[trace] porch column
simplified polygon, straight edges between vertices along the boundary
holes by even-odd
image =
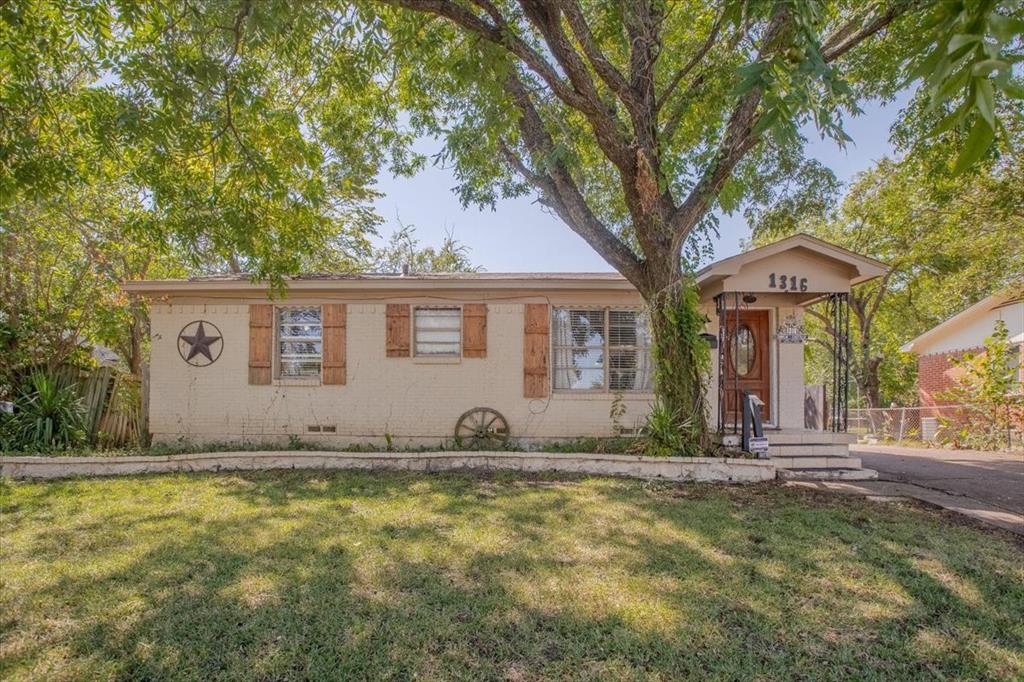
[[[830,293],[826,303],[826,315],[833,332],[833,341],[831,387],[831,404],[829,429],[834,432],[846,432],[848,425],[848,411],[851,346],[850,331],[849,293]]]

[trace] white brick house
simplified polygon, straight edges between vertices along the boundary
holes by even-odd
[[[238,278],[131,282],[125,289],[151,300],[150,428],[155,442],[262,442],[292,437],[335,444],[435,445],[452,439],[458,418],[470,408],[489,407],[505,416],[511,438],[522,443],[586,436],[612,436],[616,425],[629,430],[642,423],[652,400],[652,366],[641,296],[618,274],[516,274],[474,273],[447,275],[305,277],[289,280],[285,298],[269,299],[267,286]],[[883,273],[883,265],[802,234],[713,264],[697,274],[714,366],[708,385],[711,424],[730,429],[740,393],[746,390],[763,398],[769,428],[799,432],[804,426],[803,346],[801,334],[803,306],[826,297],[841,298],[855,284]],[[610,411],[616,401],[626,412],[613,421]]]

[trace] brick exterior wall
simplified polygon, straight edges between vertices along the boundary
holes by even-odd
[[[919,402],[922,407],[936,407],[950,404],[949,400],[944,400],[939,396],[955,386],[955,380],[960,370],[952,365],[951,359],[960,359],[965,353],[984,353],[984,347],[976,347],[957,351],[924,355],[918,357],[918,386]]]
[[[248,305],[239,304],[154,305],[152,312],[152,350],[150,428],[155,442],[280,442],[293,435],[310,442],[327,442],[338,446],[369,443],[381,446],[388,433],[396,446],[437,445],[452,438],[459,415],[474,407],[492,407],[508,419],[513,438],[521,441],[614,435],[610,412],[614,393],[555,394],[543,399],[523,398],[523,304],[488,303],[487,358],[390,358],[385,356],[385,307],[384,303],[347,303],[347,384],[322,386],[319,381],[275,379],[269,386],[248,384]],[[187,323],[201,318],[216,325],[224,338],[224,351],[216,363],[201,369],[184,364],[177,351],[177,335]],[[649,408],[651,394],[629,393],[623,395],[627,413],[619,421],[625,428],[641,423]],[[308,433],[307,425],[335,427],[334,434]]]
[[[486,358],[425,359],[385,357],[385,300],[347,300],[347,384],[322,386],[319,381],[273,380],[269,386],[248,384],[249,301],[158,303],[151,308],[152,355],[150,389],[150,427],[155,443],[284,442],[291,436],[338,446],[369,443],[382,446],[388,433],[396,446],[436,445],[451,439],[460,414],[474,407],[492,407],[507,418],[513,439],[523,443],[586,436],[613,436],[610,410],[615,393],[553,393],[542,399],[524,398],[523,345],[525,302],[544,302],[554,305],[640,305],[639,297],[606,296],[598,292],[581,292],[540,300],[488,302]],[[803,365],[802,344],[773,345],[773,369],[780,377],[777,400],[783,428],[802,428]],[[210,366],[198,368],[186,364],[178,354],[177,337],[184,325],[201,319],[215,324],[224,338],[223,354]],[[619,421],[626,428],[642,425],[653,397],[648,393],[623,393],[626,414]],[[717,388],[714,375],[708,385],[709,416],[714,427]],[[336,428],[330,433],[308,433],[307,425]],[[437,305],[436,299],[405,299],[401,302]],[[315,305],[324,301],[294,300],[288,305]],[[799,310],[786,308],[774,312],[799,314]]]

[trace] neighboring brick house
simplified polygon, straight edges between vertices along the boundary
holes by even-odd
[[[997,320],[1001,320],[1006,324],[1011,344],[1016,346],[1019,359],[1024,360],[1024,297],[1004,292],[992,295],[922,334],[902,347],[903,352],[912,352],[918,355],[918,392],[920,405],[927,407],[938,407],[949,403],[942,398],[943,393],[954,387],[958,370],[951,361],[966,354],[983,352],[985,339],[993,333]],[[1018,360],[1018,381],[1024,380],[1021,367],[1024,363]]]
[[[524,443],[581,436],[606,436],[641,425],[653,398],[653,363],[641,296],[627,280],[615,273],[464,273],[448,274],[309,276],[289,280],[285,299],[271,300],[268,285],[240,277],[131,282],[124,288],[151,301],[150,427],[154,441],[260,441],[293,437],[337,444],[435,445],[452,440],[462,416],[478,407],[502,414],[498,422],[489,411],[473,423],[483,428],[505,421],[507,436]],[[799,235],[718,262],[696,273],[708,335],[715,349],[707,395],[713,422],[735,421],[741,391],[760,397],[768,427],[802,431],[804,423],[803,346],[802,321],[804,306],[819,300],[845,301],[851,287],[885,273],[885,265],[805,235]]]

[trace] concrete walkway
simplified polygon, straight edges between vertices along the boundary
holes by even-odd
[[[904,497],[917,499],[970,517],[1024,535],[1024,453],[1011,453],[902,447],[887,445],[851,445],[850,453],[861,458],[864,466],[878,471],[880,481],[850,482],[815,482],[804,486],[848,494],[859,494],[883,499]]]
[[[862,495],[880,501],[895,501],[903,499],[916,499],[971,518],[1024,536],[1024,516],[962,495],[956,495],[907,483],[887,481],[860,481],[856,482],[824,481],[790,481],[786,485],[844,494]]]
[[[861,457],[864,465],[878,471],[880,480],[899,481],[967,497],[1018,514],[1024,514],[1024,453],[992,452],[968,450],[948,450],[936,448],[910,448],[881,445],[875,446],[851,445],[851,453]]]

